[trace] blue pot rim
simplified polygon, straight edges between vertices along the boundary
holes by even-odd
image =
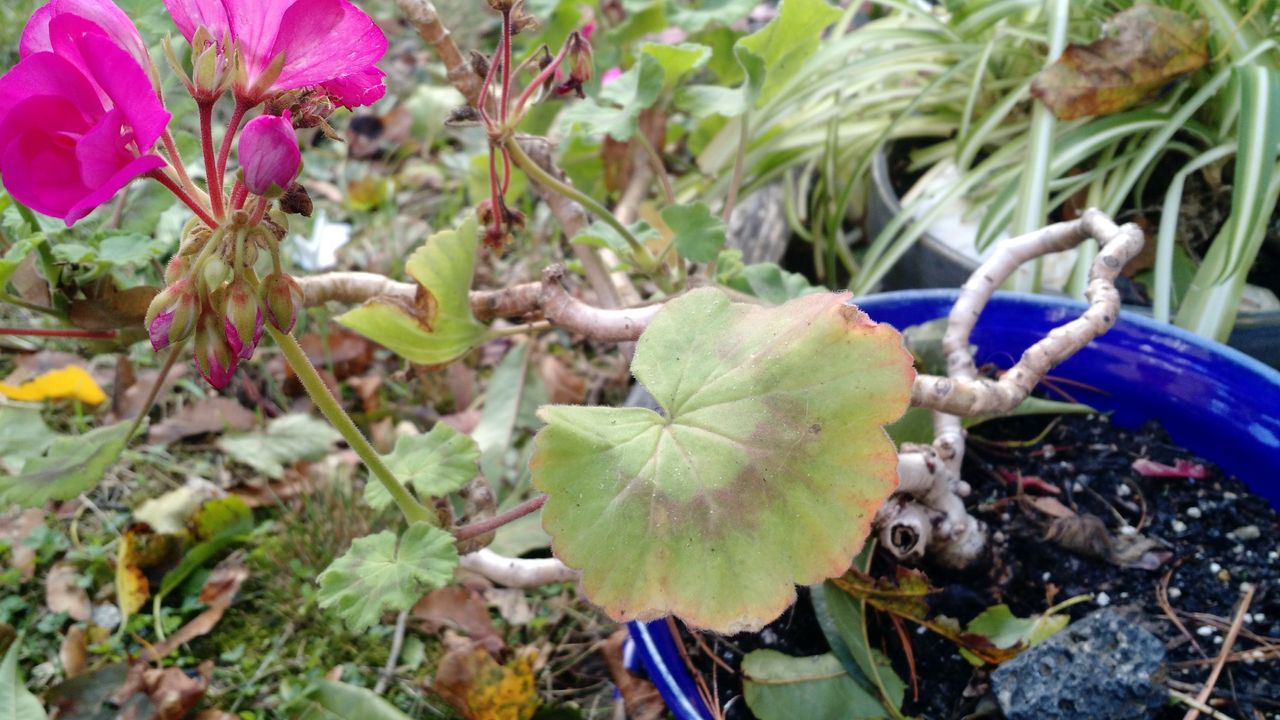
[[[658,689],[671,712],[680,720],[709,720],[712,716],[701,699],[666,620],[660,619],[652,622],[631,622],[628,626],[636,657]],[[1213,359],[1219,369],[1233,371],[1245,379],[1236,382],[1253,381],[1280,394],[1280,371],[1228,346],[1136,313],[1120,311],[1116,328],[1123,326],[1126,331],[1171,341]],[[880,293],[852,299],[851,303],[863,308],[875,321],[878,308],[911,306],[938,307],[946,308],[934,317],[944,317],[960,291],[953,289],[924,289]],[[1034,308],[1041,313],[1055,311],[1065,317],[1078,316],[1086,307],[1085,303],[1064,298],[1015,292],[997,292],[988,304],[988,308]],[[1109,335],[1103,335],[1089,345],[1107,346]],[[916,322],[926,321],[931,318],[919,318]]]

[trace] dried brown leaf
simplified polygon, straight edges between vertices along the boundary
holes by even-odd
[[[234,399],[221,396],[212,396],[188,405],[177,413],[151,428],[148,435],[149,442],[155,444],[168,444],[185,438],[228,430],[239,431],[251,429],[256,424],[257,416]]]
[[[533,667],[535,654],[526,652],[500,666],[485,649],[474,643],[467,643],[446,653],[440,662],[432,689],[468,720],[530,720],[541,704],[536,688]]]
[[[90,618],[92,607],[87,591],[78,584],[78,574],[75,567],[61,562],[49,570],[45,580],[45,602],[50,611],[65,613],[75,621],[86,621]]]
[[[1090,44],[1068,46],[1057,62],[1038,73],[1032,83],[1032,94],[1046,104],[1060,121],[1115,113],[1136,105],[1157,93],[1169,82],[1199,69],[1208,61],[1208,25],[1204,19],[1191,19],[1179,11],[1141,3],[1117,14],[1107,23],[1107,36]]]
[[[240,557],[234,555],[218,565],[206,581],[199,596],[200,601],[209,607],[160,643],[150,647],[142,653],[142,660],[150,662],[162,659],[179,646],[211,632],[231,605],[239,589],[250,573]]]
[[[23,510],[12,508],[0,516],[0,540],[4,540],[10,547],[10,567],[17,569],[25,582],[34,577],[36,558],[36,548],[27,545],[25,541],[34,531],[44,523],[45,513],[42,508],[30,508]]]
[[[666,706],[656,687],[648,680],[632,674],[626,667],[623,657],[623,646],[628,636],[628,632],[620,628],[601,645],[601,653],[606,660],[612,678],[624,703],[627,715],[632,720],[659,720],[665,716]]]
[[[69,679],[79,675],[85,670],[87,654],[87,635],[82,625],[72,625],[67,631],[60,646],[59,653],[59,658],[65,676]]]
[[[485,599],[473,590],[460,586],[449,586],[431,592],[421,599],[410,612],[410,618],[419,623],[425,632],[435,634],[446,628],[453,628],[461,631],[491,654],[496,655],[502,651],[506,644],[493,625]]]

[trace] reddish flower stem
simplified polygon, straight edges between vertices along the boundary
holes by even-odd
[[[501,233],[503,222],[503,209],[505,201],[504,193],[500,190],[497,175],[496,160],[497,150],[491,146],[489,156],[489,166],[491,202],[493,215],[493,223],[498,232]]]
[[[238,210],[243,208],[248,196],[248,189],[238,177],[233,186],[231,197],[231,209]]]
[[[501,98],[500,120],[505,127],[508,118],[510,94],[510,72],[512,49],[512,32],[511,11],[508,9],[503,12],[503,19],[501,45],[503,74]]]
[[[512,171],[511,166],[511,159],[509,153],[504,146],[501,150],[504,171],[502,186],[502,194],[505,202],[505,196],[509,189]]]
[[[215,160],[212,130],[212,116],[214,103],[209,101],[198,102],[202,151],[205,165],[206,181],[208,192],[213,213],[216,217],[222,218],[224,213],[223,198],[223,186]]]
[[[492,124],[486,109],[489,89],[493,81],[494,75],[500,56],[500,52],[495,52],[489,61],[487,73],[485,78],[481,86],[481,90],[477,102],[477,109],[484,124],[488,126]]]
[[[540,495],[527,501],[507,512],[492,518],[479,521],[457,528],[453,531],[456,541],[462,542],[494,531],[520,518],[530,514],[541,508],[548,499],[546,495]]]
[[[567,55],[568,49],[568,43],[566,43],[552,61],[525,89],[516,101],[516,113],[519,117],[523,112],[525,106],[535,92],[555,73]]]
[[[197,193],[197,188],[187,172],[171,133],[166,128],[161,137],[171,167],[172,167],[179,182],[193,197]]]
[[[222,142],[217,161],[217,182],[221,190],[225,181],[225,170],[233,142],[246,113],[251,109],[252,105],[237,99],[232,115]]]
[[[211,228],[219,227],[219,222],[212,217],[207,210],[203,207],[183,189],[179,186],[175,180],[160,170],[149,172],[146,176],[154,179],[169,190],[180,200],[185,204],[203,221]]]
[[[258,197],[249,223],[250,227],[257,225],[262,221],[270,205],[270,201],[263,197]]]
[[[67,329],[8,328],[0,327],[0,335],[13,336],[48,337],[73,338],[108,339],[114,339],[118,336],[116,331],[98,331]]]

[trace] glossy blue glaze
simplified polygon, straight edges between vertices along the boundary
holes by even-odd
[[[1069,391],[1076,400],[1112,414],[1113,423],[1132,428],[1150,419],[1159,419],[1175,442],[1243,480],[1255,492],[1280,507],[1280,372],[1228,347],[1140,316],[1122,313],[1116,327],[1054,370],[1050,376],[1073,382]],[[1051,328],[1080,315],[1083,303],[1035,295],[999,293],[987,306],[972,336],[978,363],[1008,367]],[[641,661],[677,719],[704,720],[711,718],[686,669],[664,620],[646,624],[632,622],[630,629]],[[868,296],[855,302],[875,320],[902,328],[946,316],[958,293],[954,290],[919,290]]]

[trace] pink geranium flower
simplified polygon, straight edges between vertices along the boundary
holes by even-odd
[[[179,29],[189,42],[199,27],[205,26],[216,39],[228,37],[238,42],[242,54],[245,74],[236,84],[237,99],[255,105],[275,92],[308,87],[322,87],[340,104],[348,108],[372,104],[386,92],[381,80],[385,74],[375,66],[386,52],[387,42],[382,32],[368,16],[346,0],[163,0]],[[272,63],[283,53],[283,69],[276,78],[270,79]]]
[[[42,214],[61,217],[69,226],[112,197],[132,179],[165,166],[165,160],[151,151],[171,118],[158,97],[148,69],[138,57],[146,52],[135,27],[109,0],[54,0],[35,14],[23,34],[20,62],[0,79],[0,177],[12,197]]]

